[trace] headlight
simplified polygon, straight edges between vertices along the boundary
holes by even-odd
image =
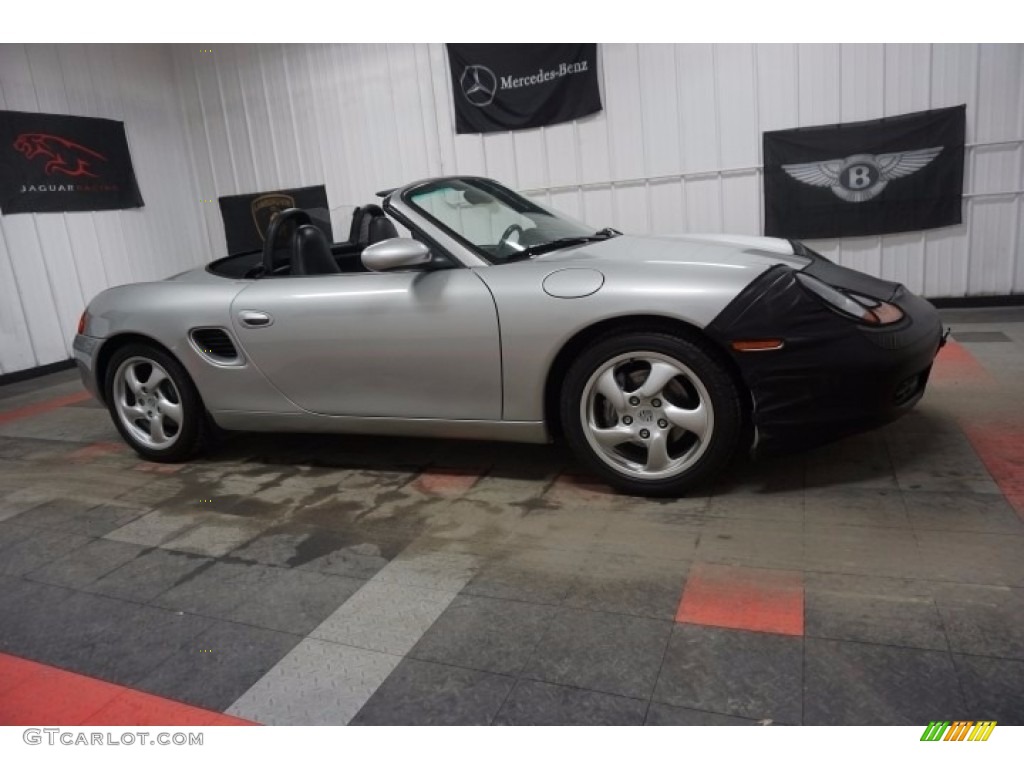
[[[812,292],[832,308],[840,313],[862,322],[872,325],[887,325],[897,322],[903,318],[903,312],[897,306],[877,299],[856,294],[846,293],[804,273],[798,273],[797,278],[803,286]]]

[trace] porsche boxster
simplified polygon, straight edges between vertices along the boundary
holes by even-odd
[[[723,471],[739,451],[765,452],[807,447],[885,422],[907,411],[921,398],[944,334],[934,307],[902,286],[834,264],[799,241],[749,236],[631,236],[577,222],[488,179],[464,176],[428,179],[380,193],[381,201],[356,209],[347,241],[332,243],[306,210],[287,209],[271,220],[261,252],[235,254],[163,281],[114,287],[101,293],[86,308],[73,346],[86,387],[105,403],[120,434],[141,456],[154,461],[181,461],[199,451],[213,431],[232,430],[381,434],[535,442],[564,439],[583,464],[619,489],[640,495],[677,495]]]

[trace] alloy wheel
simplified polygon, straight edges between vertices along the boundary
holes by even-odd
[[[673,477],[692,467],[706,451],[714,431],[714,410],[708,390],[698,376],[686,365],[668,356],[654,352],[638,352],[616,356],[597,368],[586,383],[580,405],[580,414],[586,439],[601,460],[617,471],[637,479],[655,480]]]
[[[137,442],[152,449],[161,450],[168,449],[176,443],[181,433],[184,415],[181,396],[168,372],[159,364],[150,359],[136,356],[123,361],[115,373],[113,393],[115,409],[123,425]]]

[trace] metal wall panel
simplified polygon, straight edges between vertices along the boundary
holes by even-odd
[[[1015,253],[1019,203],[1011,196],[1000,196],[974,200],[970,230],[970,249],[972,255],[968,280],[968,293],[991,294],[1005,293],[1013,283],[1015,267]]]
[[[719,139],[719,168],[726,169],[756,166],[759,162],[760,134],[749,129],[758,123],[758,102],[755,83],[756,71],[753,46],[735,45],[714,46],[713,55],[716,109]]]
[[[718,109],[714,71],[714,45],[683,45],[676,47],[678,101],[676,129],[682,139],[682,170],[688,172],[700,172],[715,171],[721,168],[718,122]],[[644,85],[651,93],[650,98],[656,98],[661,90],[655,82]],[[662,173],[671,173],[674,169],[665,168]],[[607,46],[601,50],[606,50],[616,46]]]
[[[655,234],[676,234],[686,230],[685,226],[680,226],[680,219],[684,210],[682,182],[677,180],[667,180],[651,182],[648,188],[649,196],[649,206],[651,218],[651,232]]]
[[[128,140],[145,207],[139,210],[57,214],[19,214],[0,217],[0,374],[68,359],[79,315],[88,299],[110,285],[161,278],[203,262],[211,253],[199,225],[201,209],[185,143],[184,117],[175,88],[169,49],[156,46],[42,45],[0,44],[0,108],[112,118],[125,121]]]
[[[842,45],[840,63],[841,82],[840,99],[840,111],[842,122],[848,122],[875,118],[883,113],[886,94],[885,83],[885,50],[882,44],[866,44],[862,45]]]
[[[760,44],[755,47],[755,74],[757,81],[758,116],[760,124],[759,132],[791,128],[799,124],[799,105],[798,46],[785,44]]]
[[[651,44],[638,47],[638,81],[636,87],[639,98],[644,83],[658,83],[661,89],[656,95],[648,89],[647,98],[641,98],[641,111],[638,117],[641,126],[645,165],[644,174],[648,176],[682,171],[681,153],[682,145],[679,127],[679,109],[677,97],[678,84],[675,45]],[[574,179],[561,182],[570,184]]]

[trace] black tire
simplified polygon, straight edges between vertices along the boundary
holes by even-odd
[[[629,494],[644,496],[678,496],[720,473],[734,457],[743,440],[744,415],[740,391],[733,377],[711,348],[698,341],[662,332],[631,331],[598,342],[578,356],[570,366],[563,381],[560,398],[560,414],[564,435],[573,453],[588,469],[614,487]],[[649,478],[635,476],[629,472],[644,473],[638,458],[637,467],[611,466],[617,459],[604,457],[587,436],[595,434],[592,424],[586,423],[594,377],[611,366],[612,376],[622,377],[622,367],[637,366],[638,376],[653,375],[653,368],[647,367],[648,374],[641,373],[645,353],[661,361],[679,365],[699,381],[699,386],[685,374],[670,384],[685,395],[689,392],[702,403],[706,398],[711,407],[709,435],[703,440],[663,419],[657,419],[658,426],[666,425],[666,440],[675,440],[681,455],[671,460],[681,462],[678,472],[669,468],[659,471],[675,473],[670,476]],[[640,419],[649,419],[650,410],[630,420],[628,430],[643,426]],[[611,428],[627,430],[625,417],[616,416]],[[626,450],[643,450],[632,443],[626,442]],[[629,386],[622,387],[631,406]],[[610,405],[597,400],[605,410]]]
[[[104,384],[105,399],[114,424],[125,441],[143,458],[153,462],[168,463],[182,462],[195,455],[206,446],[209,435],[209,418],[198,392],[184,367],[172,356],[158,347],[142,343],[130,343],[115,352],[108,364]],[[167,448],[157,448],[142,443],[123,421],[116,400],[115,386],[118,372],[125,363],[133,358],[152,361],[160,366],[167,374],[179,398],[182,411],[182,417],[172,442]]]

